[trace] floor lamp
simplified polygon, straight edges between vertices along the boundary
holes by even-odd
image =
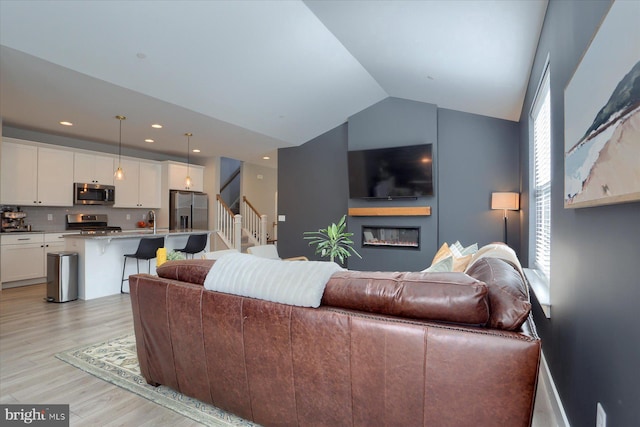
[[[519,210],[519,193],[513,192],[493,192],[491,200],[491,210],[504,210],[504,241],[507,245],[507,210]]]

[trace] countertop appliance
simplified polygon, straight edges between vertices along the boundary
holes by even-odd
[[[1,232],[20,232],[31,231],[31,226],[24,223],[27,216],[27,213],[22,211],[18,207],[16,211],[12,211],[11,209],[3,209],[2,214],[2,225]]]
[[[106,185],[91,183],[74,183],[74,205],[113,205],[115,202],[115,186],[111,185]]]
[[[82,234],[93,235],[101,235],[113,233],[117,233],[122,231],[121,227],[112,226],[108,226],[108,216],[105,214],[68,214],[66,217],[66,229],[78,231]]]
[[[169,230],[188,229],[197,229],[208,230],[208,196],[206,193],[170,190],[169,217]]]

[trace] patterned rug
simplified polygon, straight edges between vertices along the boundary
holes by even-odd
[[[75,349],[57,354],[57,358],[70,364],[103,380],[118,386],[207,426],[234,427],[257,427],[258,425],[250,422],[210,405],[177,392],[166,386],[154,387],[146,383],[140,372],[138,362],[134,335],[131,334],[104,342]]]

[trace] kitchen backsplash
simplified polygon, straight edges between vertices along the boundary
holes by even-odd
[[[27,217],[25,223],[31,225],[33,230],[51,232],[64,231],[66,227],[66,220],[65,216],[68,214],[108,214],[108,226],[119,226],[124,230],[136,228],[136,222],[147,219],[148,210],[142,209],[125,209],[100,206],[47,207],[39,207],[21,206],[21,210],[27,213]],[[9,207],[15,210],[16,206],[3,205],[3,207]],[[159,215],[160,209],[153,209]],[[51,220],[48,219],[51,214]]]

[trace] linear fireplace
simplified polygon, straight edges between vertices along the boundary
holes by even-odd
[[[400,248],[419,249],[420,245],[420,227],[400,227],[362,226],[362,247],[395,248]]]

